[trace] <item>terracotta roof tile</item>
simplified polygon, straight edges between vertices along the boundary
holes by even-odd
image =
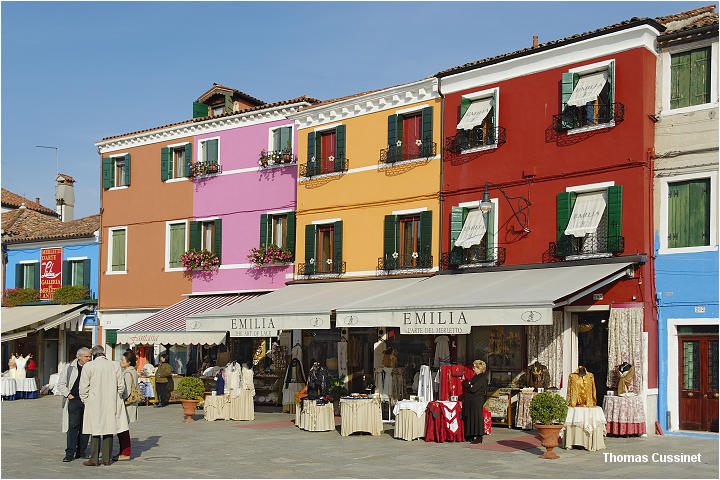
[[[18,243],[43,240],[79,238],[92,236],[100,227],[100,215],[98,214],[70,221],[64,222],[32,210],[26,209],[19,209],[2,213],[2,240],[6,243]]]
[[[56,212],[53,210],[12,192],[2,187],[1,200],[1,204],[19,208],[24,203],[27,209],[38,211],[46,215],[50,215],[57,216]]]
[[[158,130],[180,125],[204,121],[211,119],[228,117],[247,113],[258,110],[277,107],[300,102],[317,103],[318,100],[308,96],[302,96],[296,98],[257,106],[241,110],[237,112],[227,113],[210,117],[200,117],[165,125],[113,136],[105,137],[100,141],[103,141],[120,138],[127,136]]]
[[[198,101],[206,96],[215,89],[219,88],[231,91],[234,93],[237,93],[256,104],[259,105],[265,104],[265,102],[257,98],[238,90],[231,87],[224,86],[213,82],[213,87],[212,87],[201,95],[198,99]]]
[[[74,178],[68,175],[60,173],[59,175],[58,173],[58,177],[62,177],[66,182],[75,183],[76,181]]]
[[[715,5],[708,6],[682,12],[662,17],[657,17],[656,20],[667,28],[665,32],[660,37],[660,41],[664,35],[672,34],[683,31],[688,31],[688,34],[692,34],[692,30],[702,27],[718,25],[718,13],[715,12]]]

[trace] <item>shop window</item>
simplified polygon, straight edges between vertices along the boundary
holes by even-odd
[[[124,273],[126,270],[126,235],[127,231],[126,227],[109,228],[108,258],[109,258],[108,272],[113,272]]]
[[[186,224],[185,220],[180,222],[168,222],[167,226],[166,259],[166,270],[179,269],[183,268],[182,262],[180,257],[186,250]]]
[[[703,246],[710,246],[710,211],[711,207],[710,196],[710,178],[704,178],[680,182],[668,183],[668,248]]]
[[[306,275],[328,273],[343,273],[342,250],[342,221],[336,221],[332,223],[316,225],[314,224],[306,225],[306,248],[305,255],[306,259],[304,269]]]
[[[526,343],[524,326],[491,326],[489,327],[473,327],[467,345],[469,359],[479,359],[486,362],[489,373],[491,387],[502,387],[519,386],[520,381],[526,364]]]
[[[125,155],[102,158],[103,174],[103,188],[106,189],[131,185],[130,184],[130,154],[125,154]]]
[[[563,129],[571,129],[610,123],[614,118],[614,101],[615,96],[614,87],[614,61],[606,64],[584,67],[562,74],[562,108],[561,120]]]
[[[417,213],[402,215],[386,215],[384,222],[384,250],[382,259],[382,270],[389,270],[415,268],[432,268],[432,211],[423,211]]]
[[[201,220],[189,222],[188,229],[188,250],[200,251],[201,250],[206,250],[210,251],[220,258],[222,251],[222,219],[213,219],[209,220]]]
[[[670,77],[671,75],[670,108],[673,109],[710,103],[711,87],[711,47],[705,47],[671,55]]]

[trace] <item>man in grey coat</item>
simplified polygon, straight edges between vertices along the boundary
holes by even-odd
[[[125,389],[125,384],[119,364],[105,358],[103,348],[99,346],[94,346],[91,351],[93,360],[84,367],[80,378],[79,389],[80,397],[85,405],[83,421],[83,433],[91,435],[91,452],[90,459],[82,463],[88,466],[95,466],[99,464],[100,445],[102,442],[102,460],[104,465],[110,465],[113,435],[129,430],[128,419],[122,396]]]
[[[66,433],[66,448],[63,462],[69,462],[76,458],[84,458],[89,439],[89,435],[82,434],[84,405],[80,398],[79,391],[80,376],[84,365],[91,360],[91,352],[86,346],[77,350],[76,358],[63,369],[59,376],[56,391],[63,396],[62,403],[62,431]]]

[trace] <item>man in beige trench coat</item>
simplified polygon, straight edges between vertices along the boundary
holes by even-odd
[[[80,380],[79,389],[80,397],[85,405],[83,420],[83,434],[91,434],[91,455],[88,461],[83,462],[84,465],[95,466],[99,464],[100,445],[102,442],[102,461],[104,465],[110,465],[113,436],[129,429],[127,416],[122,398],[125,387],[122,371],[118,364],[105,358],[103,347],[96,346],[91,349],[93,360],[84,366]]]

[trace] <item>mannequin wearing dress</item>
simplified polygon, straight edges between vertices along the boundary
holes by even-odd
[[[17,369],[16,358],[14,354],[10,357],[8,364],[9,369],[8,372],[8,377],[13,378],[15,378]]]
[[[26,379],[26,372],[25,367],[27,362],[29,358],[29,354],[26,358],[21,355],[16,358],[16,369],[15,378],[20,379]]]

